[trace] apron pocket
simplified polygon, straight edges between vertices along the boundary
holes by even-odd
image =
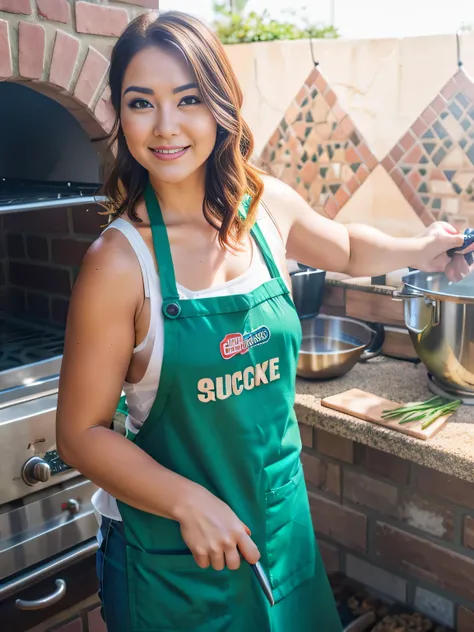
[[[282,486],[266,493],[267,534],[268,572],[275,602],[278,602],[302,584],[314,576],[316,555],[315,538],[309,507],[309,502],[302,467],[300,462],[297,473],[289,482]]]
[[[130,610],[133,632],[163,632],[167,630],[223,632],[227,629],[230,616],[229,597],[229,570],[217,571],[211,568],[201,569],[190,554],[173,555],[150,553],[127,546],[127,564]]]

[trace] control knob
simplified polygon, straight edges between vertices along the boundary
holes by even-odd
[[[50,479],[51,475],[51,470],[49,464],[40,457],[35,456],[30,458],[24,465],[22,469],[22,477],[25,483],[31,486],[41,482],[44,483]]]

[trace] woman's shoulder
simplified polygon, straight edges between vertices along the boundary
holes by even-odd
[[[276,210],[284,207],[286,203],[298,201],[301,203],[302,199],[299,193],[292,187],[281,180],[267,174],[265,174],[260,176],[264,184],[263,201],[268,204],[272,204]]]
[[[292,187],[275,177],[266,174],[261,176],[264,186],[262,201],[264,206],[272,216],[278,227],[285,241],[289,235],[295,216],[295,212],[302,201],[301,197]]]
[[[129,288],[133,293],[133,287],[140,287],[141,282],[140,277],[141,273],[137,259],[127,239],[123,233],[117,230],[110,229],[103,232],[89,247],[82,262],[80,272],[78,276],[77,283],[91,287],[98,284],[123,290]]]

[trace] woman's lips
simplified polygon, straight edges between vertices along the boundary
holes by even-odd
[[[153,149],[151,147],[150,150],[157,159],[164,161],[170,161],[175,160],[181,157],[186,153],[189,148],[189,146],[185,147],[161,147]]]

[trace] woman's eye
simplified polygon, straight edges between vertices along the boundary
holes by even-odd
[[[201,103],[201,101],[198,97],[190,95],[185,97],[181,100],[179,105],[196,105]]]
[[[135,109],[143,109],[147,108],[152,107],[150,103],[147,101],[143,99],[136,99],[131,102],[130,101],[129,107]]]

